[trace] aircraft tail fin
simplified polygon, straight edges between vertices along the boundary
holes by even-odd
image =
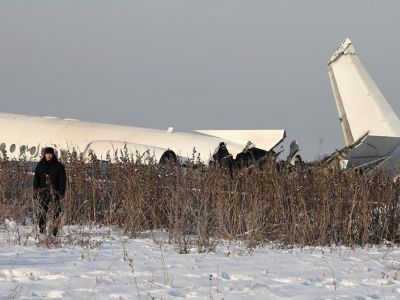
[[[333,55],[330,60],[328,66],[328,71],[344,136],[347,146],[351,145],[361,136],[368,131],[375,136],[400,137],[400,124],[398,116],[394,112],[377,86],[366,70],[356,54],[354,48],[350,39],[346,39]]]

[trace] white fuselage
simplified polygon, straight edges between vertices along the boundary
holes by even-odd
[[[87,155],[91,150],[100,158],[104,159],[109,151],[112,157],[114,151],[120,152],[124,147],[131,153],[142,153],[147,150],[158,159],[168,149],[173,151],[182,159],[193,158],[193,151],[196,150],[196,158],[199,153],[202,161],[207,162],[220,142],[225,142],[229,151],[234,155],[242,151],[245,145],[243,143],[197,133],[186,133],[134,127],[80,121],[71,119],[63,119],[52,117],[40,117],[14,114],[0,113],[0,148],[6,151],[9,158],[17,158],[24,153],[29,160],[37,160],[41,158],[41,152],[44,147],[51,146],[59,150],[75,151]]]

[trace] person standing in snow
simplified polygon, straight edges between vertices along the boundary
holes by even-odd
[[[39,204],[39,227],[40,233],[45,232],[47,215],[50,206],[54,208],[53,217],[53,235],[56,236],[58,231],[58,224],[56,224],[61,211],[61,198],[65,195],[66,179],[66,174],[64,165],[57,159],[53,148],[47,147],[45,149],[43,157],[36,167],[33,184],[33,188],[34,194],[38,200]]]

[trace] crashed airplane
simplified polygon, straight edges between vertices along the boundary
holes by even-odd
[[[174,132],[173,128],[162,130],[85,122],[73,119],[62,119],[55,117],[42,117],[23,115],[0,113],[0,151],[6,154],[11,159],[24,156],[31,161],[37,161],[41,159],[44,148],[51,145],[58,151],[75,151],[86,157],[91,153],[95,154],[97,158],[105,160],[109,152],[112,158],[115,153],[122,155],[121,151],[126,151],[130,154],[143,153],[147,152],[159,162],[166,155],[172,156],[183,162],[192,158],[194,149],[197,158],[198,154],[206,164],[218,146],[222,143],[227,146],[231,155],[240,154],[249,142],[266,151],[272,150],[285,139],[285,130],[198,130],[194,133]]]
[[[173,128],[162,130],[86,122],[73,119],[62,119],[55,117],[42,117],[0,113],[0,152],[6,153],[8,158],[17,158],[23,155],[32,161],[37,161],[41,158],[43,149],[49,145],[60,151],[75,151],[82,154],[84,158],[93,153],[100,159],[106,159],[108,153],[112,155],[125,150],[131,154],[147,152],[159,162],[168,154],[183,162],[193,157],[194,150],[206,164],[217,153],[227,153],[238,156],[245,154],[249,144],[254,145],[264,154],[278,146],[286,137],[285,130],[197,130],[193,133],[174,132]],[[328,71],[345,140],[346,146],[323,160],[324,165],[338,163],[340,167],[367,169],[382,168],[393,174],[398,174],[400,170],[400,120],[388,103],[358,58],[350,39],[346,39],[331,57],[328,66]],[[295,153],[299,151],[297,147]]]
[[[400,120],[366,70],[356,54],[350,39],[346,39],[334,53],[328,64],[328,72],[334,95],[341,125],[345,140],[346,147],[334,153],[333,157],[339,158],[347,163],[347,168],[372,169],[381,168],[393,175],[399,174],[400,168]]]

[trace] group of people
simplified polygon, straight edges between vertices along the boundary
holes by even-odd
[[[225,169],[229,170],[231,175],[233,174],[233,169],[240,169],[251,165],[255,165],[262,168],[269,158],[276,163],[279,153],[274,152],[273,150],[267,151],[257,148],[253,143],[249,142],[247,144],[243,151],[237,154],[235,160],[229,152],[224,142],[221,142],[215,151],[213,155],[213,160],[216,164]],[[298,155],[299,150],[297,144],[292,142],[291,147],[291,153],[286,161],[281,162],[284,164],[277,164],[277,168],[278,172],[282,167],[290,168],[303,169],[305,164],[299,153]]]

